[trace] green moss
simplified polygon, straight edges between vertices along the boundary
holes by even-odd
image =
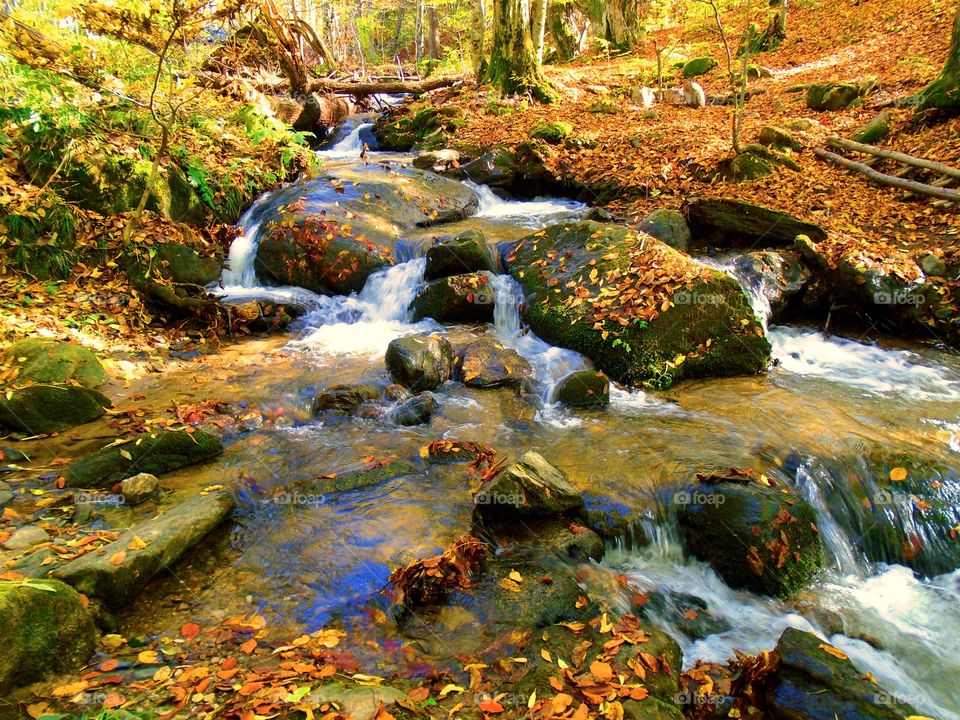
[[[371,468],[366,468],[340,473],[333,478],[322,478],[304,486],[304,491],[315,494],[323,494],[343,492],[371,486],[396,477],[413,474],[417,471],[412,464],[406,461],[395,459],[387,463]]]
[[[685,78],[690,78],[703,75],[714,69],[719,63],[713,58],[708,56],[704,56],[689,60],[682,66],[681,75]]]
[[[890,111],[884,110],[877,115],[869,122],[853,133],[852,138],[854,141],[866,144],[874,144],[886,138],[890,133],[892,117]]]
[[[538,139],[542,139],[552,144],[558,144],[573,133],[573,126],[569,123],[561,121],[553,122],[539,122],[532,127],[529,134],[531,138]]]
[[[107,398],[95,390],[80,386],[43,384],[8,391],[0,397],[0,427],[5,427],[29,435],[37,435],[63,431],[101,417],[111,404]]]
[[[219,440],[210,434],[198,430],[191,433],[184,431],[165,431],[141,434],[135,441],[121,446],[106,448],[85,457],[71,464],[64,473],[67,486],[89,488],[108,486],[127,477],[143,472],[157,475],[190,465],[207,461],[220,454],[223,449]]]
[[[38,383],[63,383],[73,379],[89,389],[104,385],[109,379],[95,353],[89,349],[80,345],[48,339],[28,338],[17,342],[9,348],[4,357],[5,362],[19,366],[17,381],[30,381]]]

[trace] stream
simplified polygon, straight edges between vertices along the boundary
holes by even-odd
[[[588,497],[588,506],[633,513],[650,543],[614,542],[596,573],[624,573],[637,589],[697,596],[727,628],[701,638],[687,637],[667,616],[655,617],[682,645],[686,666],[699,659],[724,662],[737,650],[749,653],[770,649],[788,625],[815,632],[843,650],[861,671],[872,673],[891,694],[933,718],[960,718],[960,571],[922,579],[903,566],[871,563],[857,551],[853,532],[830,513],[829,488],[839,471],[875,448],[925,455],[953,467],[960,465],[960,363],[955,355],[895,341],[881,345],[821,333],[812,327],[768,326],[775,362],[765,376],[690,381],[660,394],[613,386],[607,410],[570,410],[551,403],[553,387],[565,374],[592,365],[579,353],[551,346],[522,328],[520,287],[507,275],[495,277],[495,322],[486,326],[443,326],[431,320],[412,322],[409,306],[423,278],[425,249],[437,237],[476,227],[492,242],[515,239],[551,224],[579,217],[587,207],[568,200],[503,201],[486,187],[472,186],[480,201],[479,212],[468,220],[414,230],[397,247],[398,264],[372,275],[360,293],[328,298],[300,288],[260,287],[254,265],[258,231],[271,209],[303,194],[320,203],[333,201],[307,180],[263,196],[244,214],[219,291],[229,296],[267,298],[305,308],[285,338],[242,343],[240,363],[226,371],[200,366],[184,372],[200,386],[286,418],[232,441],[219,468],[177,473],[179,487],[224,481],[241,489],[237,527],[216,537],[211,557],[157,584],[174,598],[162,616],[173,627],[189,614],[216,618],[256,608],[275,626],[314,630],[335,619],[367,627],[384,648],[406,641],[392,624],[373,621],[368,607],[395,564],[438,552],[469,527],[471,508],[461,475],[439,465],[366,489],[329,496],[309,496],[285,505],[265,499],[275,488],[341,469],[367,455],[416,458],[420,447],[438,438],[485,441],[509,459],[533,448],[565,472]],[[792,601],[779,601],[729,589],[705,563],[685,559],[662,499],[691,471],[704,465],[754,468],[795,486],[816,510],[829,565],[817,584]],[[386,382],[383,354],[392,338],[441,328],[454,339],[489,333],[524,356],[536,370],[537,396],[532,402],[508,390],[477,390],[449,382],[436,392],[440,408],[429,426],[399,427],[374,417],[321,422],[309,417],[315,389],[337,383]],[[362,117],[349,121],[334,146],[320,153],[327,165],[358,165],[363,142],[373,145],[369,122]],[[423,641],[437,662],[453,661],[455,643]],[[452,638],[484,633],[473,619],[451,621]],[[409,163],[411,156],[376,153],[375,163]],[[752,296],[754,308],[763,320],[770,314],[763,297]],[[136,613],[125,621],[133,626],[147,621]],[[374,163],[363,171],[387,173]],[[842,621],[843,635],[827,617]]]

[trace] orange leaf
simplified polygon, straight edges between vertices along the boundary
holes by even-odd
[[[479,709],[484,712],[493,714],[497,714],[503,712],[503,707],[499,703],[492,699],[488,699],[479,704]]]
[[[240,646],[240,650],[244,653],[249,655],[251,653],[256,649],[257,645],[256,639],[251,639],[246,642]]]
[[[589,668],[590,672],[597,680],[604,681],[611,680],[613,676],[612,668],[609,664],[598,661],[593,661]]]
[[[115,709],[120,707],[127,701],[120,693],[112,692],[103,700],[103,707],[109,709]]]
[[[425,687],[419,687],[413,689],[408,692],[408,696],[415,702],[422,702],[428,698],[430,694],[429,688]]]
[[[199,634],[201,629],[199,625],[195,623],[187,623],[182,626],[181,631],[181,636],[187,639],[193,639]]]
[[[113,555],[110,559],[111,564],[118,566],[123,564],[125,560],[126,556],[126,551],[120,550]]]

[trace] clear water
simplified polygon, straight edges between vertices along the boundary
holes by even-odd
[[[960,602],[959,574],[919,580],[902,567],[871,567],[858,556],[841,526],[830,517],[813,459],[854,456],[872,447],[923,452],[955,466],[960,462],[960,362],[953,356],[923,348],[886,348],[785,325],[768,328],[778,365],[764,376],[688,382],[664,394],[613,387],[607,411],[569,411],[549,404],[553,385],[568,372],[591,366],[582,355],[547,344],[524,328],[519,314],[520,288],[509,276],[494,280],[497,303],[492,325],[444,327],[457,340],[488,333],[524,356],[534,366],[542,393],[534,404],[508,390],[480,391],[449,383],[437,392],[440,409],[429,426],[401,429],[377,417],[327,424],[310,419],[308,409],[316,388],[340,382],[388,382],[381,357],[391,338],[440,327],[431,321],[411,323],[409,305],[424,276],[420,248],[437,236],[477,226],[492,243],[524,236],[533,228],[577,216],[583,206],[559,200],[502,201],[486,188],[474,187],[481,200],[480,215],[465,222],[409,233],[407,261],[372,275],[361,293],[343,297],[312,297],[313,307],[287,338],[238,346],[207,366],[186,368],[168,379],[171,388],[191,387],[196,399],[242,400],[270,415],[289,419],[232,442],[221,465],[172,476],[180,491],[224,480],[243,488],[239,531],[219,546],[217,587],[205,589],[200,575],[189,620],[258,608],[278,626],[314,629],[336,617],[363,624],[362,604],[380,589],[392,565],[439,550],[469,527],[470,507],[465,490],[470,480],[461,468],[421,467],[412,475],[361,491],[320,498],[311,504],[279,507],[265,499],[272,489],[344,469],[367,455],[416,458],[421,445],[441,437],[488,441],[508,459],[534,448],[564,470],[594,505],[622,507],[649,519],[657,517],[657,495],[705,465],[749,467],[781,476],[784,456],[800,457],[796,488],[814,505],[831,567],[822,580],[797,603],[783,603],[731,590],[705,565],[684,560],[668,523],[650,526],[657,540],[649,548],[611,551],[599,572],[625,572],[638,588],[690,593],[704,599],[712,612],[728,621],[732,629],[697,641],[680,635],[688,665],[696,658],[725,661],[734,648],[747,652],[770,649],[787,625],[825,634],[813,606],[840,615],[847,635],[830,637],[865,672],[872,672],[889,691],[934,717],[960,718]],[[265,195],[245,215],[223,279],[227,292],[305,292],[257,286],[254,264],[257,230],[266,210],[281,200]],[[173,628],[189,618],[173,610],[164,620]],[[355,150],[360,124],[341,141]],[[754,297],[756,310],[764,313],[762,298]],[[156,617],[138,619],[155,628]]]

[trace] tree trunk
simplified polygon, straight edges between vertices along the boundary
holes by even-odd
[[[424,23],[425,5],[424,0],[418,0],[417,8],[416,25],[415,52],[416,64],[419,65],[423,58],[424,40]]]
[[[949,110],[960,110],[960,7],[958,7],[953,26],[950,45],[944,66],[937,78],[911,100],[920,110],[930,109]]]
[[[626,50],[631,49],[637,44],[639,37],[639,24],[640,5],[639,0],[608,0],[604,3],[606,7],[604,30],[604,37],[615,47]]]
[[[486,79],[507,95],[516,93],[529,94],[543,102],[552,102],[556,97],[543,74],[541,65],[538,61],[530,29],[530,15],[529,0],[493,0],[494,12],[493,17],[494,35],[491,53],[486,72]]]
[[[543,60],[547,10],[549,0],[533,0],[532,33],[538,64],[542,64]]]
[[[427,10],[428,34],[427,41],[427,50],[429,58],[436,60],[440,59],[441,53],[440,30],[436,7],[429,7]]]
[[[405,9],[402,5],[396,12],[397,12],[392,55],[393,59],[398,59],[405,11]]]
[[[472,65],[477,79],[481,79],[485,75],[486,49],[487,9],[486,0],[474,0],[472,10],[472,20],[470,32],[470,45]]]

